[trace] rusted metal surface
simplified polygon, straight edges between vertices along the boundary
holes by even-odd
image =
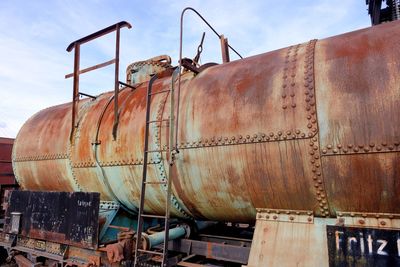
[[[315,57],[320,59],[315,67],[318,71],[316,77],[318,120],[320,128],[322,159],[322,167],[329,201],[333,210],[400,213],[400,199],[398,195],[400,188],[400,92],[399,88],[400,80],[400,51],[396,42],[385,42],[391,36],[396,36],[400,24],[396,22],[378,26],[350,33],[334,38],[329,38],[318,43]]]
[[[313,41],[248,58],[210,67],[195,75],[189,71],[181,75],[180,105],[179,109],[178,150],[173,171],[174,175],[171,216],[247,222],[255,220],[256,208],[262,208],[312,211],[315,217],[335,217],[337,210],[368,212],[399,213],[400,201],[396,192],[400,191],[399,175],[400,99],[399,92],[400,50],[396,47],[399,30],[399,21],[318,41]],[[105,93],[92,100],[82,100],[77,118],[78,124],[70,146],[69,138],[71,104],[61,105],[39,112],[24,125],[16,140],[13,157],[15,174],[25,189],[70,191],[79,190],[100,192],[103,200],[117,200],[125,207],[134,211],[138,206],[143,159],[143,147],[145,124],[145,99],[147,82],[135,85],[136,90],[124,89],[119,93],[119,125],[115,141],[111,131],[114,121],[114,92]],[[148,182],[158,182],[166,177],[169,160],[167,154],[170,144],[168,138],[169,124],[165,120],[150,127],[149,150],[161,150],[149,157]],[[161,185],[148,187],[146,194],[151,197],[144,209],[146,213],[163,214],[166,190]],[[150,120],[168,119],[170,112],[168,96],[160,93],[153,96]],[[172,79],[171,72],[154,82],[153,93],[170,89]]]
[[[13,185],[16,183],[12,168],[12,162],[11,158],[12,152],[12,148],[14,141],[14,139],[10,138],[6,138],[0,137],[0,186],[9,185]]]
[[[55,192],[12,191],[9,200],[9,204],[6,213],[4,228],[5,233],[12,233],[31,238],[38,239],[87,248],[97,249],[99,225],[98,219],[99,213],[99,194],[78,192],[73,193]],[[17,212],[20,214],[20,225],[15,232],[13,229],[13,214]],[[44,250],[46,247],[46,242],[42,240]]]

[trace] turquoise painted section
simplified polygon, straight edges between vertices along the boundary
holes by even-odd
[[[149,244],[149,248],[151,248],[164,242],[164,237],[165,231],[163,231],[148,236]],[[186,230],[185,227],[181,226],[179,226],[169,230],[169,240],[173,240],[184,236],[186,234]]]
[[[111,225],[115,226],[128,228],[136,232],[137,226],[138,221],[136,216],[133,216],[125,212],[120,210],[116,216],[114,218],[110,224]],[[117,236],[118,234],[121,230],[113,228],[108,227],[103,236],[100,240],[99,244],[115,241],[117,240]],[[158,220],[154,219],[150,219],[152,220],[145,220],[144,224],[144,228],[145,230],[151,227],[153,227],[159,224]]]

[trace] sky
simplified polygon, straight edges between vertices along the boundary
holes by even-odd
[[[120,21],[128,21],[134,27],[121,29],[120,80],[125,82],[125,69],[128,64],[163,54],[170,55],[176,66],[179,53],[179,27],[181,10],[189,6],[199,11],[219,33],[227,37],[230,44],[245,57],[270,51],[316,38],[320,39],[371,26],[364,0],[346,0],[342,1],[320,0],[256,0],[252,1],[226,0],[195,0],[191,1],[175,0],[140,1],[136,0],[56,0],[50,1],[0,0],[0,137],[15,137],[24,122],[35,113],[47,107],[72,101],[72,80],[63,77],[73,71],[73,53],[66,52],[66,47],[75,40]],[[183,57],[194,58],[203,32],[206,32],[201,62],[221,62],[219,41],[213,33],[205,27],[193,13],[187,13],[184,20]],[[81,67],[85,68],[112,59],[114,55],[115,35],[111,34],[99,40],[83,45],[81,49]],[[96,95],[113,89],[113,66],[82,75],[80,86],[82,92]],[[237,59],[231,52],[231,59]]]

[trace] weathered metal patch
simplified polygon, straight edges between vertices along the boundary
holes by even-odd
[[[75,193],[62,192],[46,192],[24,191],[13,191],[10,196],[8,208],[6,212],[6,219],[4,227],[6,233],[10,233],[12,228],[12,213],[21,213],[21,218],[19,222],[19,233],[21,236],[77,246],[96,249],[98,244],[99,212],[100,193],[74,192]]]
[[[400,266],[400,230],[394,230],[367,228],[348,227],[338,226],[327,226],[327,232],[329,256],[329,265],[331,266]]]

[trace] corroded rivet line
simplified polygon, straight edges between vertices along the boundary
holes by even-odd
[[[325,155],[348,154],[358,154],[386,152],[393,152],[400,151],[400,144],[397,140],[392,143],[386,142],[387,141],[381,142],[376,143],[372,142],[368,144],[360,144],[356,145],[350,144],[345,145],[339,144],[335,145],[331,144],[326,145],[322,150],[322,154]]]
[[[321,215],[325,216],[329,216],[329,209],[323,182],[321,166],[320,152],[318,136],[318,128],[316,111],[314,95],[315,95],[314,88],[314,55],[316,40],[311,40],[306,47],[304,67],[304,88],[305,102],[308,122],[307,127],[309,129],[308,136],[312,137],[312,138],[309,144],[310,148],[309,153],[312,173],[313,173],[312,179],[314,183],[314,188],[319,209]],[[324,154],[328,152],[325,147],[321,152]]]
[[[283,130],[275,132],[263,133],[258,133],[250,135],[239,135],[228,137],[220,136],[216,136],[209,138],[202,138],[195,141],[181,141],[177,148],[198,148],[205,147],[222,146],[243,144],[260,143],[281,141],[290,140],[311,138],[315,134],[310,135],[300,131],[299,129],[291,129],[289,130]],[[167,150],[167,145],[162,148]]]
[[[315,45],[318,40],[311,40],[306,46],[305,58],[304,67],[304,80],[305,100],[307,115],[307,119],[309,122],[307,126],[311,130],[308,132],[309,136],[313,136],[317,133],[318,129],[317,125],[316,110],[314,96],[314,55]]]
[[[56,154],[48,154],[31,156],[15,157],[14,160],[15,162],[34,161],[49,160],[68,159],[68,154],[66,153],[58,153]]]
[[[287,50],[284,63],[282,79],[282,101],[283,101],[282,105],[282,109],[285,110],[289,107],[296,108],[296,104],[294,99],[295,95],[296,78],[297,58],[298,51],[301,44],[299,44],[295,46],[290,46]],[[287,95],[290,95],[291,99],[287,99]]]

